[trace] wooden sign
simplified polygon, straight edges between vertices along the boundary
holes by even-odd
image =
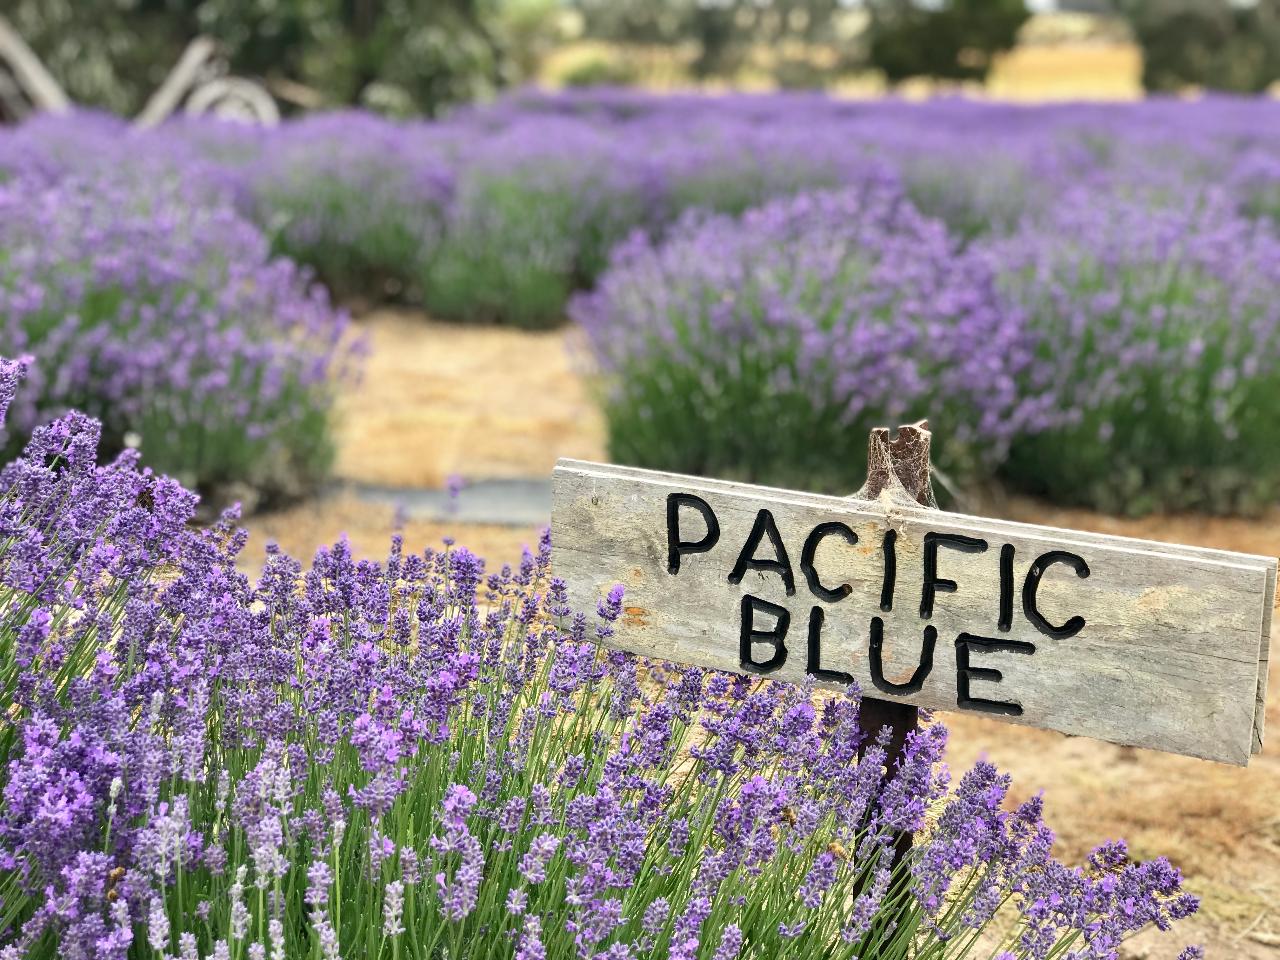
[[[1276,559],[952,514],[890,499],[856,500],[561,459],[554,472],[552,519],[556,575],[567,580],[575,607],[589,610],[617,582],[626,586],[625,613],[610,644],[639,655],[798,682],[810,674],[819,684],[842,687],[855,680],[869,697],[943,710],[981,713],[1015,723],[1241,765],[1262,748],[1269,637],[1276,578]]]

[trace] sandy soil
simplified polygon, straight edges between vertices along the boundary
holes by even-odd
[[[945,715],[952,732],[950,760],[957,773],[983,754],[1014,775],[1016,800],[1043,789],[1050,823],[1059,831],[1060,855],[1076,860],[1102,839],[1124,837],[1138,856],[1166,854],[1186,872],[1190,888],[1205,899],[1201,915],[1180,929],[1182,938],[1204,940],[1212,958],[1280,959],[1280,743],[1241,769],[1016,727],[969,715]],[[406,314],[380,313],[365,320],[375,348],[364,383],[345,400],[340,477],[398,486],[438,486],[453,472],[469,478],[547,475],[557,455],[603,458],[603,425],[566,355],[566,332],[530,334],[507,330],[446,327]],[[1012,519],[1264,554],[1275,553],[1280,542],[1280,510],[1249,520],[1177,516],[1126,520],[1014,499],[998,511]],[[384,551],[394,520],[389,509],[338,496],[252,519],[249,557],[257,564],[265,539],[272,538],[304,557],[345,530],[359,555],[378,556]],[[407,547],[420,548],[451,534],[496,565],[518,558],[521,546],[536,540],[536,529],[412,521],[405,528]],[[1132,945],[1128,957],[1174,957],[1180,945],[1169,937],[1148,937]],[[1274,694],[1268,716],[1270,730],[1280,730],[1280,694]]]
[[[581,378],[574,374],[564,331],[530,333],[495,327],[468,327],[430,323],[417,314],[379,311],[364,318],[372,352],[362,384],[342,402],[337,477],[404,487],[441,487],[452,473],[467,478],[548,476],[557,455],[600,459],[604,441],[604,424]]]

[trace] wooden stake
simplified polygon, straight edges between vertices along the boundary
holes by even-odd
[[[877,500],[885,496],[936,509],[930,475],[930,457],[931,435],[926,419],[915,424],[899,427],[896,437],[891,437],[888,428],[875,428],[869,436],[867,481],[854,498]],[[904,754],[908,735],[919,728],[919,709],[911,704],[863,696],[860,705],[860,726],[864,739],[859,752],[860,759],[869,746],[874,743],[882,728],[888,727],[890,732],[885,761],[886,770],[890,773]],[[905,856],[912,844],[911,835],[904,832],[896,841],[893,860],[895,864]]]

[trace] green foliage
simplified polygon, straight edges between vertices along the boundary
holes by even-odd
[[[534,79],[544,58],[561,39],[563,7],[560,0],[501,0],[497,3],[495,29],[509,61],[509,66],[516,79],[523,82]]]
[[[882,71],[891,84],[919,76],[954,80],[984,80],[995,54],[1013,47],[1019,29],[1029,16],[1024,0],[946,0],[925,5],[916,0],[869,0],[871,15],[868,50],[870,65]]]
[[[844,6],[839,0],[723,0],[711,4],[700,0],[571,0],[584,17],[587,36],[627,44],[694,44],[697,52],[691,68],[696,78],[727,77],[743,66],[752,46],[775,48],[783,44],[832,42],[835,38],[835,24]]]
[[[493,90],[505,76],[503,48],[492,28],[495,0],[278,0],[272,3],[247,0],[18,0],[10,15],[14,25],[77,102],[128,114],[136,113],[179,58],[187,42],[200,33],[216,38],[236,73],[301,83],[328,105],[361,105],[432,114],[452,103],[469,100]]]
[[[1246,5],[1223,0],[1130,0],[1122,5],[1144,54],[1143,87],[1153,91],[1175,91],[1192,85],[1247,93],[1261,91],[1280,77],[1280,0],[1260,0],[1255,4]]]
[[[597,57],[585,61],[568,71],[562,79],[568,87],[627,86],[636,81],[636,71],[627,63],[603,57]]]

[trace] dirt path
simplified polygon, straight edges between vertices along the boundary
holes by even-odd
[[[570,360],[565,331],[525,332],[495,327],[470,327],[429,323],[417,314],[382,311],[367,316],[362,324],[371,336],[371,354],[363,384],[342,402],[336,475],[343,479],[405,487],[442,487],[450,475],[472,478],[547,476],[558,455],[600,459],[604,446],[604,426],[598,410]]]
[[[1015,727],[968,715],[945,715],[952,732],[950,762],[957,775],[982,754],[1013,774],[1017,800],[1044,790],[1048,820],[1059,832],[1059,855],[1076,861],[1102,839],[1125,837],[1138,857],[1167,854],[1187,875],[1190,888],[1204,898],[1203,912],[1181,931],[1183,936],[1205,941],[1210,957],[1276,960],[1280,957],[1280,738],[1246,770]],[[398,487],[441,487],[452,474],[468,479],[547,476],[557,456],[605,459],[603,425],[587,390],[568,358],[567,332],[529,333],[491,328],[463,328],[430,323],[414,315],[383,312],[366,318],[374,352],[363,384],[343,401],[338,476],[344,480]],[[1251,520],[1174,516],[1126,520],[1015,499],[997,510],[1010,519],[1264,554],[1280,552],[1280,509]],[[268,537],[303,558],[344,531],[360,555],[382,555],[393,526],[392,509],[342,494],[282,512],[253,518],[248,556],[257,560]],[[522,545],[536,541],[537,527],[483,526],[411,519],[405,528],[407,546],[417,549],[451,535],[496,565],[517,559]],[[1174,957],[1179,947],[1170,937],[1147,937],[1130,946],[1127,957]],[[1280,693],[1274,693],[1268,715],[1271,730],[1280,730]]]

